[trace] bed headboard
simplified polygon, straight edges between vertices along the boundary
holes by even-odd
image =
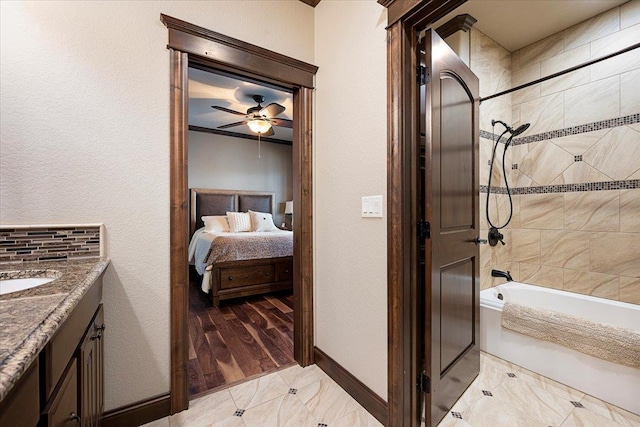
[[[226,211],[232,211],[245,212],[249,210],[261,212],[267,212],[273,214],[275,211],[275,193],[269,192],[225,190],[192,188],[190,201],[190,234],[192,235],[196,230],[204,225],[201,216],[218,215],[226,215]]]

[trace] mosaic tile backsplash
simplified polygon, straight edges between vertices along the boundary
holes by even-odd
[[[100,256],[100,225],[90,226],[54,226],[14,228],[0,227],[0,263],[30,261],[42,261],[68,259],[74,259]]]
[[[507,149],[505,168],[511,191],[514,211],[511,223],[502,230],[506,244],[493,247],[482,245],[480,251],[482,289],[502,283],[504,279],[490,277],[491,269],[509,270],[515,280],[562,290],[640,304],[640,84],[640,48],[551,80],[481,103],[480,108],[480,179],[481,235],[486,238],[489,226],[484,217],[493,140],[503,129],[499,124],[492,130],[491,119],[502,120],[516,128],[525,122],[532,126]],[[635,43],[640,32],[640,2],[630,2],[517,51],[509,52],[476,28],[471,29],[471,69],[480,79],[480,95],[484,97],[609,54]],[[502,168],[502,147],[498,147],[492,177],[492,194],[489,206],[493,223],[502,225],[509,216],[509,197],[506,193]]]

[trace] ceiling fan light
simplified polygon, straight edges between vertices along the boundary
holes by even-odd
[[[266,132],[271,128],[271,124],[269,121],[261,119],[255,119],[247,122],[247,124],[251,130],[252,131],[256,133],[262,134]]]

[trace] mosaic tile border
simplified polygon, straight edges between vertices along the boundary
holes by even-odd
[[[528,136],[520,138],[516,138],[512,140],[512,145],[518,145],[530,143],[584,133],[621,126],[640,123],[640,113],[636,113],[631,115],[575,126]],[[480,130],[480,137],[485,139],[494,140],[499,136],[488,131]]]
[[[0,226],[0,263],[9,263],[29,261],[44,261],[87,258],[99,257],[101,253],[101,235],[102,225],[54,226]]]
[[[543,186],[509,188],[512,195],[532,194],[560,193],[576,192],[599,191],[631,189],[640,189],[640,179],[633,180],[611,181],[574,184],[549,185]],[[492,186],[491,190],[493,194],[507,194],[506,187],[496,187]],[[487,193],[488,185],[480,185],[480,193]]]

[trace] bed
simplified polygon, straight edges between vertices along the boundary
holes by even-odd
[[[202,290],[211,294],[213,306],[219,307],[220,301],[235,298],[292,289],[293,267],[293,232],[278,229],[271,232],[247,232],[233,233],[221,232],[209,233],[204,231],[203,216],[224,215],[228,212],[245,212],[250,211],[271,213],[275,213],[275,194],[266,192],[219,190],[196,188],[191,190],[190,217],[190,230],[191,242],[189,250],[190,262],[202,276]]]

